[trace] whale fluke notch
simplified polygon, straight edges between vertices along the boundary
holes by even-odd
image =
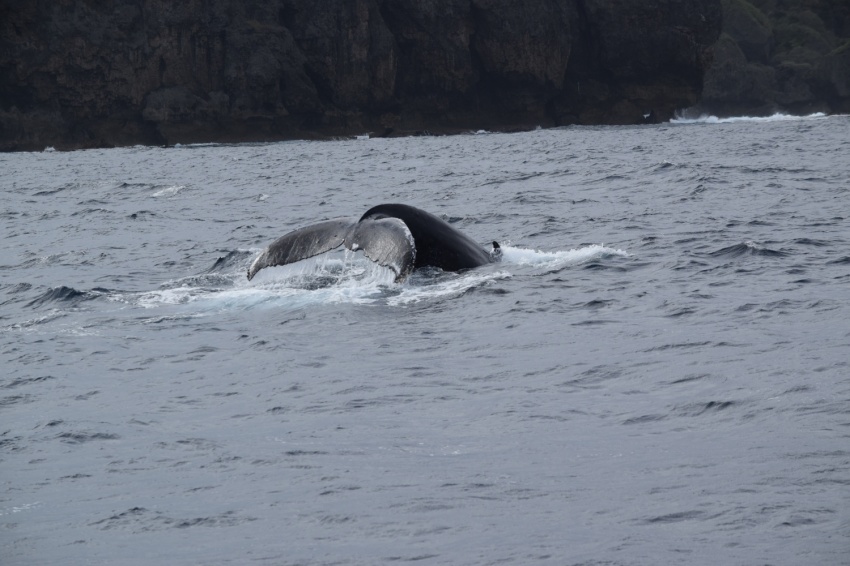
[[[394,271],[396,282],[402,281],[416,268],[429,266],[451,271],[473,268],[499,260],[501,255],[498,244],[493,242],[493,251],[489,253],[473,240],[443,220],[425,211],[404,204],[383,204],[372,208],[359,218],[344,218],[325,221],[290,232],[274,241],[249,267],[247,275],[250,281],[262,268],[289,264],[331,251],[343,245],[353,251],[362,251],[371,260]]]

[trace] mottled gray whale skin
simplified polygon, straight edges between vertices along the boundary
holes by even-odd
[[[493,241],[493,251],[487,252],[476,242],[443,220],[423,210],[404,204],[381,204],[370,209],[359,218],[344,218],[325,221],[290,232],[273,242],[249,267],[247,276],[250,281],[262,268],[284,265],[312,257],[343,246],[354,251],[362,250],[369,259],[394,271],[397,282],[403,281],[414,269],[422,267],[435,267],[448,271],[457,271],[476,267],[497,261],[502,257],[499,244]]]

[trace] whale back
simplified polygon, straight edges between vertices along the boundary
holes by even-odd
[[[361,217],[360,223],[367,219],[398,218],[406,225],[414,240],[416,249],[414,267],[437,267],[447,271],[455,271],[472,268],[491,263],[493,257],[476,242],[440,218],[423,210],[405,204],[381,204],[370,209]]]

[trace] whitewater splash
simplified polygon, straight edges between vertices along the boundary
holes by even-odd
[[[401,286],[396,295],[387,298],[386,303],[392,306],[402,306],[420,302],[444,299],[460,296],[472,289],[486,285],[497,280],[510,278],[511,274],[505,271],[499,271],[492,273],[486,273],[471,271],[463,274],[456,274],[452,277],[447,277],[434,282],[417,285],[406,284]]]
[[[547,274],[572,266],[611,257],[628,257],[628,252],[599,245],[592,245],[565,251],[549,252],[503,245],[501,262],[457,273],[428,268],[418,270],[403,283],[396,283],[394,272],[367,259],[361,252],[337,251],[292,264],[264,269],[250,283],[245,277],[247,250],[233,251],[233,257],[241,257],[222,273],[214,270],[165,282],[157,289],[149,291],[123,291],[100,288],[82,291],[66,287],[51,288],[29,305],[42,311],[38,316],[3,327],[0,331],[20,331],[37,330],[47,324],[54,324],[72,310],[102,309],[104,302],[118,306],[114,314],[122,311],[142,323],[159,323],[165,320],[188,319],[215,315],[220,313],[258,309],[279,309],[290,311],[339,304],[402,307],[418,303],[451,300],[474,289],[488,286],[499,280]],[[93,333],[93,328],[68,328],[69,333]],[[133,314],[138,308],[146,313],[140,316]],[[259,250],[251,250],[251,256],[256,256]]]
[[[276,307],[301,308],[312,304],[369,303],[380,297],[387,286],[392,285],[395,276],[392,271],[367,260],[363,255],[347,251],[318,256],[293,264],[268,268],[259,273],[251,282],[246,281],[243,265],[238,271],[227,273],[210,273],[191,276],[166,282],[157,290],[139,293],[118,295],[113,299],[147,309],[172,306],[183,306],[195,314],[208,314],[223,310],[244,310],[261,307]]]
[[[821,119],[829,117],[824,113],[820,112],[802,116],[780,113],[776,113],[770,116],[750,116],[730,117],[722,118],[715,116],[704,114],[697,117],[688,117],[687,115],[678,113],[674,118],[670,120],[670,124],[717,124],[747,122],[773,122],[796,121],[817,119]]]
[[[628,257],[627,252],[602,245],[592,245],[564,251],[548,252],[504,245],[502,249],[502,261],[489,271],[486,267],[458,273],[443,272],[439,270],[420,270],[403,283],[396,283],[394,272],[365,258],[362,253],[345,250],[322,255],[292,264],[263,269],[251,282],[246,281],[242,265],[235,272],[195,275],[167,282],[155,291],[115,294],[109,299],[145,309],[174,308],[180,316],[203,316],[229,310],[248,310],[258,308],[280,308],[295,310],[317,305],[348,304],[385,304],[391,306],[403,306],[425,301],[438,301],[460,296],[471,290],[513,277],[511,266],[530,268],[531,275],[555,272],[570,266],[615,256]]]
[[[615,256],[622,257],[628,257],[628,253],[623,250],[610,248],[601,244],[563,251],[549,252],[506,246],[502,246],[503,254],[502,259],[503,263],[534,266],[541,271],[547,273],[557,271],[567,266],[580,264],[597,259]]]

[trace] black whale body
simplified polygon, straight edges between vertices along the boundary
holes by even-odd
[[[486,251],[476,242],[441,219],[423,210],[405,204],[381,204],[370,209],[358,219],[346,218],[325,221],[290,232],[272,243],[249,267],[247,276],[250,281],[262,268],[284,265],[312,257],[335,249],[343,245],[350,250],[362,250],[369,259],[394,271],[398,282],[404,279],[415,269],[428,266],[453,271],[477,267],[500,259],[499,243],[493,242],[493,252]]]

